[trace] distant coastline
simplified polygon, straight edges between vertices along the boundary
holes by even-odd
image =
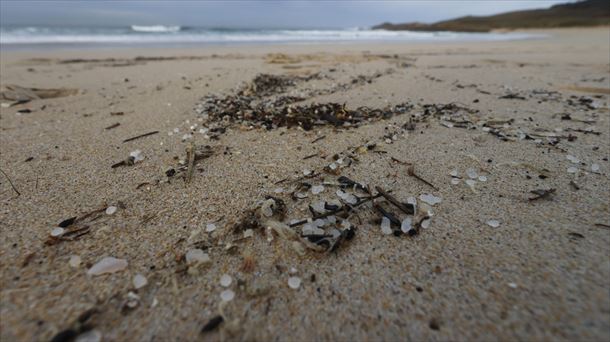
[[[489,16],[468,16],[429,24],[416,22],[398,24],[388,23],[372,26],[377,30],[402,31],[418,31],[422,32],[439,31],[468,32],[489,32],[499,29],[553,28],[602,26],[610,25],[610,5],[607,0],[586,0],[578,2],[556,5],[547,9],[529,10],[511,12]]]

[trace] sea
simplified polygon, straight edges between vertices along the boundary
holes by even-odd
[[[228,44],[279,44],[362,42],[405,42],[426,41],[430,42],[465,41],[495,41],[540,38],[539,35],[512,32],[502,33],[497,32],[487,33],[428,32],[374,30],[366,28],[330,29],[222,29],[193,27],[156,25],[148,26],[133,25],[122,27],[52,27],[30,26],[0,26],[0,48],[5,49],[14,49],[34,47],[104,47],[108,46],[119,47],[150,46],[194,46]]]

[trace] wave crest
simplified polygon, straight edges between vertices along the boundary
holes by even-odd
[[[131,28],[133,31],[140,32],[162,33],[169,33],[178,32],[182,29],[181,28],[180,26],[172,26],[154,25],[148,26],[132,25]]]

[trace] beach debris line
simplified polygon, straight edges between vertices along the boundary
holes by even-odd
[[[249,83],[239,91],[239,95],[250,96],[252,95],[260,97],[272,95],[285,92],[289,88],[293,87],[300,83],[309,81],[313,79],[320,79],[323,77],[319,74],[314,74],[307,76],[277,75],[265,74],[259,74]]]
[[[226,120],[238,123],[242,125],[273,129],[281,127],[300,127],[307,131],[312,130],[315,126],[330,125],[341,128],[356,127],[374,120],[385,119],[407,112],[412,106],[408,102],[383,109],[374,109],[367,107],[360,107],[352,110],[344,104],[336,103],[316,103],[305,105],[288,105],[271,103],[256,105],[251,99],[232,96],[221,98],[209,94],[204,100],[202,111],[210,120]]]
[[[332,253],[345,243],[355,237],[357,229],[350,221],[351,216],[357,216],[360,221],[360,216],[370,208],[374,209],[381,215],[382,233],[387,235],[392,234],[398,236],[405,234],[412,236],[417,235],[421,228],[429,227],[432,210],[430,205],[424,202],[418,205],[415,197],[411,197],[405,202],[399,200],[381,187],[375,187],[376,194],[367,186],[341,175],[335,181],[325,180],[322,185],[310,184],[309,189],[318,189],[326,187],[338,187],[338,191],[330,192],[311,190],[314,198],[307,206],[311,216],[301,219],[287,219],[287,205],[282,199],[268,195],[229,226],[233,234],[241,234],[246,231],[258,231],[266,235],[269,242],[274,241],[277,236],[298,254],[303,255],[307,249],[319,252]],[[401,211],[403,215],[401,219],[387,208],[388,203]],[[301,199],[293,197],[294,203],[298,208]],[[434,205],[440,202],[440,198],[427,194],[435,199]],[[293,186],[298,189],[303,185],[300,183]],[[368,202],[372,206],[364,206]]]
[[[233,93],[223,96],[213,94],[204,97],[195,110],[202,118],[214,121],[227,121],[236,122],[247,127],[256,126],[271,129],[279,127],[293,127],[298,126],[310,131],[315,125],[328,125],[352,127],[365,123],[369,120],[385,118],[404,113],[404,106],[411,108],[409,104],[395,106],[391,108],[381,109],[373,109],[366,107],[351,109],[346,108],[345,104],[333,103],[303,105],[299,106],[293,104],[318,95],[329,94],[339,90],[348,89],[361,83],[368,83],[373,78],[379,77],[390,72],[389,70],[384,73],[377,73],[371,77],[362,76],[347,84],[340,84],[330,89],[312,90],[299,96],[290,95],[285,92],[298,83],[321,78],[319,74],[307,76],[275,75],[262,74],[255,77],[253,81],[246,85],[236,89]]]

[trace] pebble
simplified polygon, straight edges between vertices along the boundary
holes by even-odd
[[[210,223],[206,225],[206,232],[211,232],[215,231],[217,227],[216,226],[214,223]]]
[[[135,289],[139,289],[147,285],[148,283],[147,279],[144,275],[140,274],[136,274],[133,279],[133,285]]]
[[[230,286],[232,282],[232,278],[231,276],[227,274],[223,274],[220,279],[220,282],[221,286],[225,287],[229,287]]]
[[[450,176],[454,177],[458,177],[458,172],[457,170],[453,170],[449,173],[450,175]]]
[[[568,173],[572,173],[572,174],[577,172],[578,170],[578,168],[571,166],[573,167],[568,167],[567,170]]]
[[[594,172],[598,172],[600,171],[600,167],[599,164],[595,163],[594,162],[591,166],[591,171]]]
[[[99,275],[107,273],[113,273],[124,270],[128,264],[125,259],[119,259],[112,257],[105,257],[97,263],[90,268],[87,272],[88,275]]]
[[[430,225],[431,219],[425,219],[423,220],[422,220],[420,224],[421,228],[428,229]]]
[[[434,205],[439,203],[443,200],[439,197],[437,197],[431,194],[423,194],[419,196],[420,200],[430,205]]]
[[[460,179],[458,178],[452,178],[451,180],[451,184],[454,185],[456,185],[460,183]]]
[[[496,228],[500,226],[500,222],[498,220],[492,219],[493,220],[489,220],[485,223],[488,223],[486,224],[493,228]]]
[[[482,175],[478,177],[478,180],[481,182],[485,182],[487,181],[487,177],[483,175]]]
[[[295,290],[299,288],[301,284],[301,279],[298,277],[290,277],[288,280],[288,285],[291,289],[295,289]]]
[[[220,295],[222,301],[224,302],[228,302],[233,300],[235,296],[235,294],[232,290],[228,289],[223,291],[222,291]]]
[[[119,209],[115,206],[111,206],[107,207],[105,212],[106,212],[107,215],[112,215]]]

